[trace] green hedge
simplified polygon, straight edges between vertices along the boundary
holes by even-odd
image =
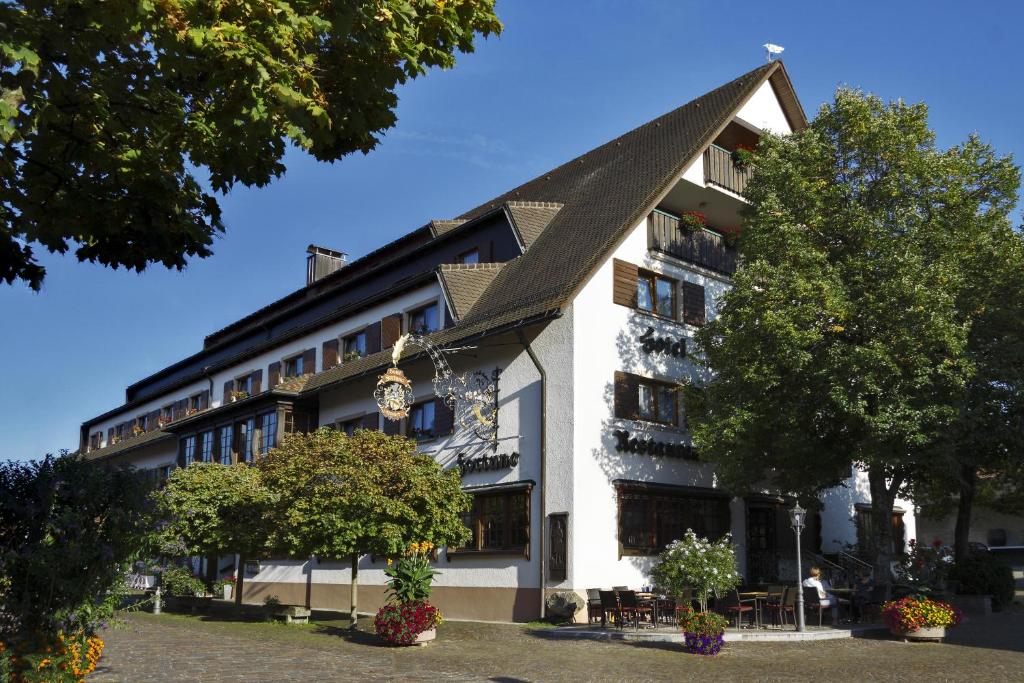
[[[1011,567],[995,556],[985,553],[978,553],[970,556],[953,566],[948,578],[959,582],[958,592],[962,594],[975,595],[992,595],[993,609],[999,609],[1012,603],[1015,595],[1015,583]]]

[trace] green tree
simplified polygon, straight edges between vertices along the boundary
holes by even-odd
[[[976,312],[962,307],[974,268],[969,257],[974,245],[1011,230],[1008,215],[1015,202],[1020,173],[1013,164],[974,137],[948,150],[937,149],[925,106],[891,102],[842,88],[805,131],[786,137],[765,136],[758,148],[739,248],[743,263],[721,305],[719,317],[696,336],[701,357],[717,376],[705,389],[686,392],[695,444],[714,461],[726,485],[739,492],[767,486],[797,493],[814,493],[844,481],[853,465],[867,472],[871,495],[877,569],[888,572],[892,544],[890,518],[893,501],[933,459],[949,450],[948,429],[958,416],[958,404],[973,373],[967,341]]]
[[[363,555],[398,556],[414,542],[428,541],[436,546],[461,544],[468,540],[469,533],[460,516],[471,507],[471,498],[462,491],[457,471],[444,471],[433,458],[417,453],[414,440],[373,431],[357,431],[354,436],[323,428],[311,434],[289,434],[280,447],[269,452],[257,465],[266,487],[278,495],[275,517],[277,524],[270,541],[274,548],[295,557],[349,558],[351,566],[351,626],[355,628],[358,599],[358,558]]]
[[[123,578],[135,560],[146,557],[154,539],[154,520],[148,498],[153,480],[144,474],[126,468],[85,461],[80,457],[64,453],[59,457],[47,456],[42,461],[0,463],[0,641],[83,631],[90,635],[102,620],[111,617],[125,591]]]
[[[237,554],[243,567],[246,558],[260,557],[270,550],[269,537],[277,521],[274,517],[276,494],[263,485],[259,470],[246,464],[224,465],[208,463],[196,463],[186,468],[175,469],[162,489],[154,494],[158,512],[164,524],[161,534],[162,554],[174,557]],[[240,606],[243,589],[244,572],[238,571],[234,602]]]
[[[290,145],[302,148],[321,161],[333,161],[355,151],[369,152],[395,120],[396,87],[433,67],[452,68],[456,52],[472,52],[477,36],[501,32],[492,0],[374,0],[310,2],[195,2],[172,0],[111,3],[13,0],[0,6],[0,277],[9,283],[18,278],[38,290],[45,271],[34,258],[33,245],[109,266],[141,270],[153,262],[183,269],[187,256],[208,257],[214,236],[224,228],[214,192],[224,193],[237,183],[262,186],[285,171],[283,156]]]

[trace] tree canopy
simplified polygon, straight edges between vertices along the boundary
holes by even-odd
[[[999,258],[986,246],[1014,239],[1009,217],[1020,181],[1017,167],[974,137],[948,150],[940,150],[928,125],[926,106],[884,101],[857,91],[840,89],[805,131],[786,137],[764,136],[757,151],[739,247],[742,265],[720,305],[720,315],[696,336],[701,357],[716,375],[706,389],[688,391],[689,417],[696,445],[713,460],[726,485],[739,492],[767,486],[797,493],[813,493],[841,483],[856,466],[868,472],[880,556],[891,541],[889,518],[894,497],[905,489],[921,466],[949,448],[948,433],[974,369],[967,342],[978,311],[968,305],[973,278],[979,276],[978,254]]]
[[[45,274],[34,255],[34,246],[111,266],[142,270],[154,262],[181,269],[189,256],[208,257],[215,236],[224,229],[216,196],[237,184],[261,186],[284,173],[283,154],[295,145],[322,161],[332,161],[356,151],[369,152],[378,143],[378,135],[395,124],[396,87],[433,67],[452,68],[456,52],[472,52],[476,36],[501,32],[492,0],[365,0],[353,2],[190,2],[177,0],[118,3],[13,0],[0,8],[0,280],[25,282],[37,290]]]

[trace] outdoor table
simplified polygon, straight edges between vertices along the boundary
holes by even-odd
[[[658,612],[658,598],[654,593],[648,592],[641,592],[637,591],[636,595],[638,602],[650,604],[652,617],[652,628],[657,628],[658,621],[659,617]]]
[[[755,604],[755,617],[756,627],[760,629],[762,626],[762,619],[761,614],[763,602],[766,602],[769,596],[768,592],[764,591],[752,591],[739,593],[740,600],[754,600]]]

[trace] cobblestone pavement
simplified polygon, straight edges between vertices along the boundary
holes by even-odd
[[[715,659],[683,654],[677,646],[546,639],[521,626],[451,622],[440,627],[438,640],[424,647],[394,648],[379,646],[370,633],[347,634],[343,621],[322,621],[306,626],[288,626],[169,615],[133,614],[125,627],[105,631],[106,650],[92,681],[134,683],[153,681],[446,681],[555,682],[725,680],[790,681],[1024,681],[1024,613],[1019,611],[971,621],[953,631],[947,644],[904,643],[882,638],[800,643],[732,643]]]

